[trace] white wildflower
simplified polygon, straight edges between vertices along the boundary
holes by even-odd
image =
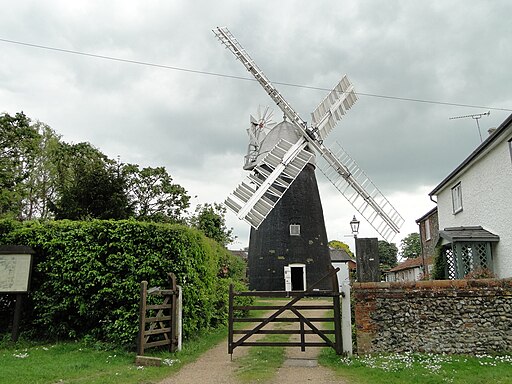
[[[173,359],[167,358],[169,359],[164,359],[162,362],[162,364],[169,366],[171,366],[176,363],[178,363],[181,361],[178,359]]]

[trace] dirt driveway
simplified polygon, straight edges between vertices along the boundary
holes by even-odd
[[[240,365],[239,359],[247,353],[250,347],[236,348],[231,359],[227,352],[227,341],[225,340],[205,353],[196,361],[184,367],[177,373],[160,382],[160,384],[185,384],[208,383],[239,384],[242,382],[237,379],[236,372]],[[291,384],[310,383],[321,384],[334,383],[343,384],[344,382],[337,378],[332,371],[315,363],[321,348],[310,348],[303,352],[297,347],[290,347],[286,349],[286,358],[285,362],[271,379],[265,382],[273,384]],[[323,316],[318,313],[320,312],[316,311],[316,315]],[[298,338],[299,335],[293,335]]]

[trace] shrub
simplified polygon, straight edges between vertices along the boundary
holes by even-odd
[[[495,274],[490,270],[487,268],[476,268],[464,276],[464,279],[470,280],[473,279],[489,279],[496,278]]]
[[[149,223],[130,220],[114,221],[95,220],[82,222],[72,221],[29,222],[19,223],[4,220],[0,222],[0,244],[19,244],[31,246],[35,252],[31,286],[25,319],[30,319],[29,329],[38,337],[66,338],[92,337],[97,340],[133,346],[135,342],[138,328],[138,317],[140,282],[145,279],[152,286],[168,287],[167,272],[173,272],[183,290],[183,332],[185,338],[196,333],[225,322],[227,314],[226,286],[232,281],[242,278],[239,264],[228,251],[196,230],[180,225]],[[219,272],[221,266],[227,265],[229,273],[226,277]]]
[[[446,267],[446,261],[444,256],[442,246],[438,245],[435,249],[434,256],[434,264],[432,274],[432,279],[437,280],[442,280],[446,279],[445,273]]]

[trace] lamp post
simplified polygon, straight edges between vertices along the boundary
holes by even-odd
[[[355,239],[357,239],[357,235],[359,231],[360,220],[359,222],[354,215],[352,221],[351,219],[350,224],[352,232],[352,233]]]
[[[360,221],[356,219],[355,214],[350,222],[350,225],[352,233],[354,237],[354,254],[356,258],[356,265],[357,279],[358,281],[362,281],[361,269],[362,270],[363,269],[362,262],[358,256],[357,237],[359,230]]]

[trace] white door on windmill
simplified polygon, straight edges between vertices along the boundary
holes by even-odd
[[[301,263],[292,263],[285,267],[285,283],[286,291],[306,291],[306,265]],[[288,280],[289,282],[289,290],[288,287]],[[286,277],[288,273],[289,278]]]

